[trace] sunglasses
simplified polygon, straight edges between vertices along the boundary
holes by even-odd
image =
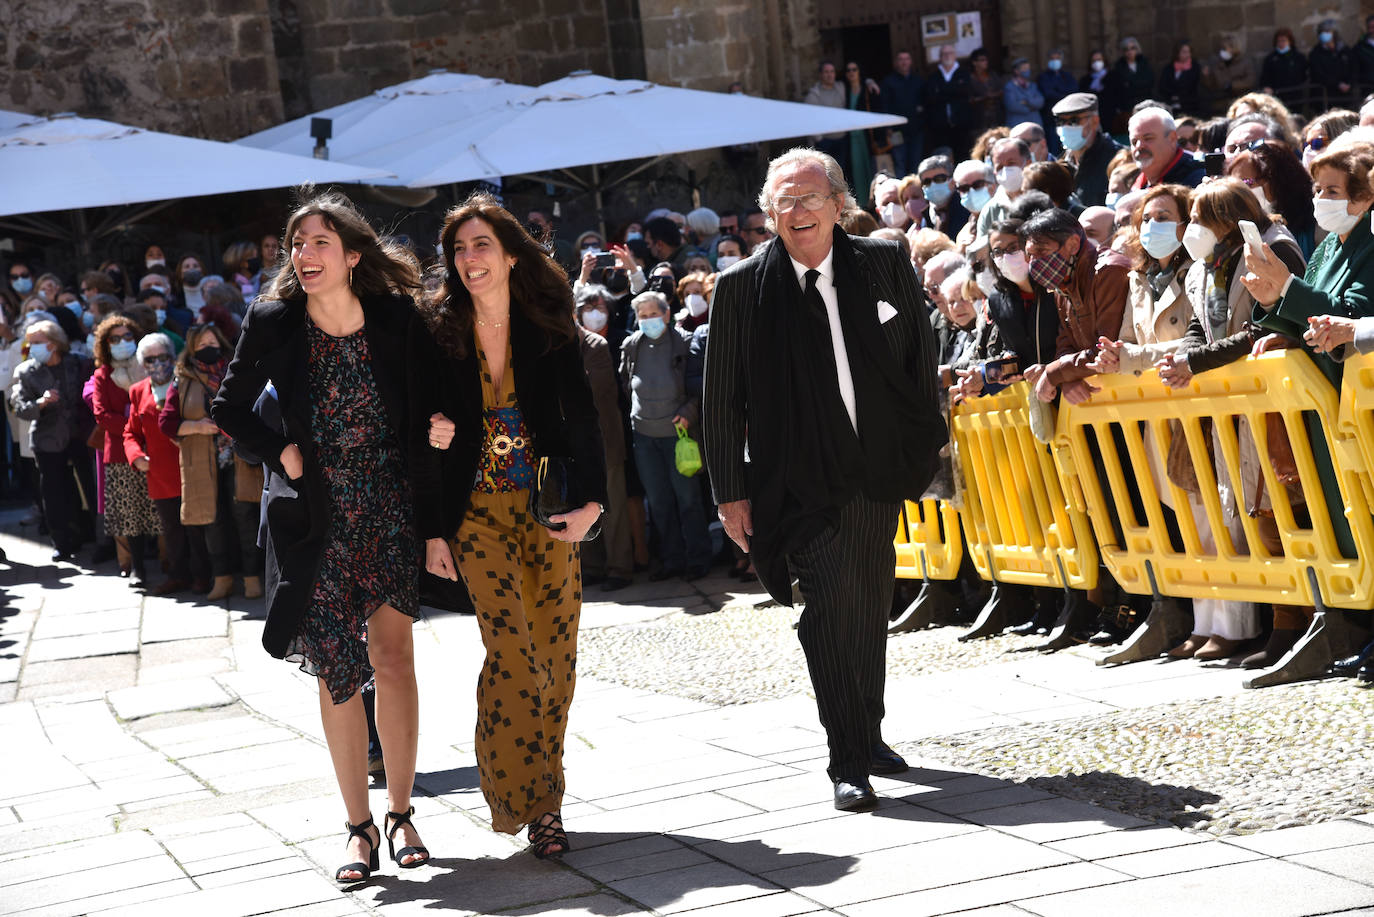
[[[767,227],[748,227],[742,230],[744,233],[748,233],[761,235],[769,233]]]
[[[21,273],[10,273],[9,276],[11,280],[23,279],[33,276],[27,272]]]
[[[957,191],[962,194],[972,190],[982,189],[988,185],[988,180],[978,180],[970,184],[957,186]]]
[[[1075,126],[1083,124],[1087,120],[1095,116],[1092,114],[1075,114],[1073,115],[1056,116],[1056,122],[1058,126]]]
[[[1310,149],[1315,152],[1319,152],[1327,145],[1327,141],[1324,137],[1318,136],[1304,143],[1304,149]]]
[[[1227,144],[1223,149],[1225,154],[1229,156],[1237,154],[1242,151],[1253,151],[1257,150],[1263,146],[1265,142],[1264,138],[1254,140],[1244,143]],[[1318,145],[1313,147],[1315,149],[1320,149],[1321,139],[1318,137]]]
[[[950,178],[949,174],[945,173],[940,173],[932,176],[921,178],[920,183],[923,188],[928,187],[933,184],[942,184],[948,182]]]

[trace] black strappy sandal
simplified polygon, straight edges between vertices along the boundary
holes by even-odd
[[[571,850],[571,846],[563,827],[560,813],[546,813],[536,822],[529,824],[528,835],[532,851],[537,859],[546,859],[555,856],[559,856]]]
[[[406,812],[400,813],[387,811],[383,824],[387,826],[386,836],[388,841],[389,855],[398,866],[405,869],[413,868],[423,865],[429,861],[430,855],[426,847],[422,846],[405,846],[399,852],[395,850],[394,841],[396,833],[402,825],[409,824],[414,827],[411,817],[415,811],[412,805]],[[418,856],[422,858],[406,862],[401,861],[407,856]]]
[[[370,815],[366,821],[355,826],[345,822],[345,826],[348,830],[350,842],[353,837],[358,837],[366,841],[370,849],[370,855],[367,862],[358,861],[339,867],[334,876],[336,883],[347,886],[361,883],[370,879],[372,872],[379,869],[379,855],[377,847],[380,841],[380,831],[378,840],[374,842],[367,831],[376,827]],[[356,872],[360,874],[358,878],[344,877],[344,872]]]

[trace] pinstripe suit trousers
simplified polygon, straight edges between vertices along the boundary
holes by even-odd
[[[867,778],[874,744],[881,741],[886,660],[887,625],[894,589],[895,551],[893,542],[900,504],[876,502],[860,494],[840,509],[838,524],[822,533],[806,547],[787,556],[790,570],[798,582],[805,606],[797,626],[829,748],[829,775],[832,780]]]

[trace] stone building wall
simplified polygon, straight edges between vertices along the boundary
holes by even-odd
[[[43,114],[67,111],[175,133],[228,140],[268,127],[284,119],[266,0],[71,0],[0,4],[0,107]]]

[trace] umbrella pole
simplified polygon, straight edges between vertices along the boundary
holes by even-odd
[[[600,167],[597,163],[591,166],[592,174],[592,184],[594,195],[594,204],[597,215],[599,231],[603,240],[608,240],[607,227],[604,210],[603,193],[600,178]]]
[[[73,235],[79,261],[87,269],[92,262],[92,254],[91,243],[86,216],[84,209],[76,209],[72,211]]]

